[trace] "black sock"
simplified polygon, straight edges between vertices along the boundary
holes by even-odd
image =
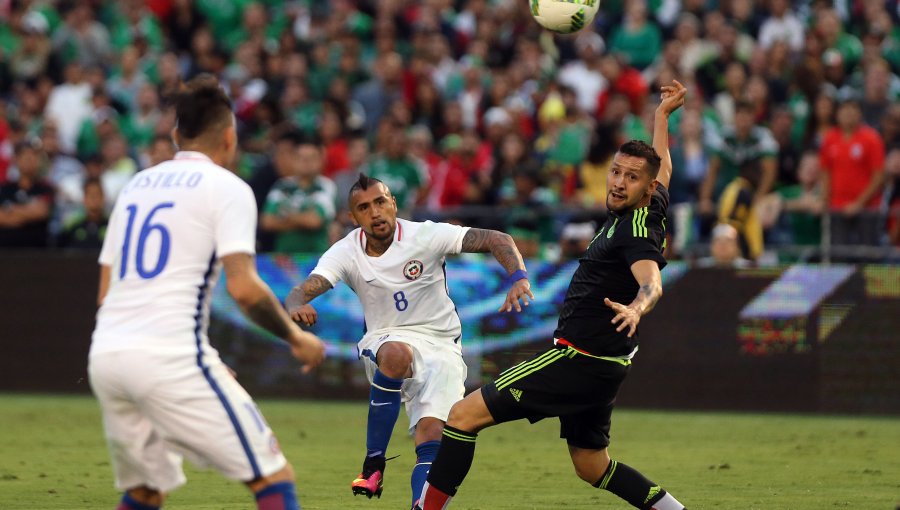
[[[639,472],[626,464],[611,460],[605,475],[593,486],[609,491],[630,503],[633,507],[644,509],[650,509],[653,504],[665,496],[666,492]]]
[[[429,485],[450,496],[455,495],[459,486],[467,474],[473,462],[477,435],[450,427],[445,425],[439,451],[431,467],[427,480]]]

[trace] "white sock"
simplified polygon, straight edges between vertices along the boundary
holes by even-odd
[[[666,493],[660,500],[653,504],[652,509],[655,510],[683,510],[685,507],[670,494]]]

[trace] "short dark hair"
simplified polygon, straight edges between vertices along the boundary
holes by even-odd
[[[18,142],[13,146],[14,152],[14,156],[18,156],[26,151],[30,151],[36,153],[40,153],[41,149],[41,145],[39,140],[35,140],[30,138],[23,141]]]
[[[302,133],[295,129],[291,128],[282,129],[275,138],[275,144],[288,143],[293,146],[296,146],[300,144],[303,137]]]
[[[383,181],[373,177],[368,176],[364,173],[360,173],[358,179],[354,182],[349,191],[348,196],[348,200],[355,192],[360,191],[365,191],[371,186],[375,185],[379,183],[383,184]]]
[[[217,78],[209,74],[201,74],[185,84],[175,99],[177,124],[178,133],[184,138],[191,140],[205,135],[211,130],[228,124],[232,115],[232,103],[220,85]]]
[[[853,107],[859,110],[862,110],[862,105],[859,99],[853,96],[849,96],[842,99],[838,104],[838,108],[849,106]]]
[[[645,159],[647,163],[645,167],[651,178],[656,179],[661,165],[661,158],[652,146],[641,140],[630,140],[621,146],[618,152],[624,154]]]

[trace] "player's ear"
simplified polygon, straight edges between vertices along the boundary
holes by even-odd
[[[226,146],[230,149],[237,146],[237,135],[235,126],[232,124],[225,129],[223,133],[223,140]]]
[[[652,196],[652,195],[656,190],[657,186],[659,185],[659,181],[654,178],[650,183],[650,184],[647,191],[648,196]]]
[[[348,217],[354,226],[358,227],[360,226],[358,221],[356,219],[351,210],[347,212],[348,216]]]

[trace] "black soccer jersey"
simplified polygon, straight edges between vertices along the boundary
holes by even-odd
[[[604,298],[627,305],[633,301],[640,288],[631,271],[631,264],[641,260],[655,260],[661,269],[667,264],[662,254],[665,245],[666,218],[669,201],[668,190],[660,184],[652,196],[649,205],[621,215],[612,212],[585,252],[569,285],[554,336],[567,341],[576,348],[598,356],[623,356],[632,352],[637,345],[637,333],[631,338],[627,337],[627,328],[621,332],[616,332],[617,325],[610,324],[616,313],[604,304]]]

